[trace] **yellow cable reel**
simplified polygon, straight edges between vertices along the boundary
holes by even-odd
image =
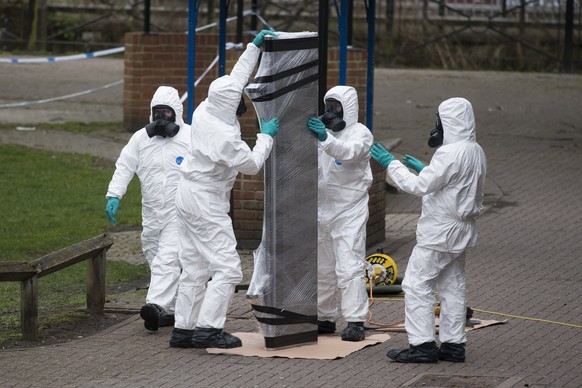
[[[395,282],[398,275],[396,263],[391,257],[383,253],[377,252],[365,258],[369,265],[365,272],[366,285],[370,287],[370,281],[372,281],[372,286],[376,286],[393,285]]]

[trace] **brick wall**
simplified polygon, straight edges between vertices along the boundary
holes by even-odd
[[[140,33],[128,33],[125,37],[124,96],[124,127],[131,131],[136,131],[148,123],[150,101],[157,87],[161,85],[174,86],[181,94],[187,91],[187,35],[175,33],[145,35]],[[239,174],[232,194],[234,227],[240,248],[255,248],[261,240],[263,213],[263,172],[255,176]],[[385,172],[377,163],[371,162],[375,180],[370,190],[370,215],[367,227],[367,241],[369,245],[383,241],[385,236],[385,210],[384,187]],[[367,52],[359,50],[348,50],[347,84],[353,86],[358,92],[360,111],[359,121],[365,123],[366,107],[366,86]],[[196,39],[195,78],[199,77],[217,55],[218,34],[197,34]],[[240,119],[243,139],[253,146],[258,128],[256,117],[252,104],[247,101],[248,112]],[[328,55],[328,89],[336,84],[339,79],[339,48],[330,48]],[[218,67],[215,65],[195,89],[194,107],[206,97],[208,86],[218,75]],[[240,54],[241,50],[227,50],[226,68],[228,73]],[[226,41],[234,41],[234,36],[229,36]],[[184,103],[184,115],[188,114]],[[190,122],[189,118],[184,117],[185,121]]]

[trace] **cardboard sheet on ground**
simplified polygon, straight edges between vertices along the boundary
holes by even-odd
[[[368,336],[363,341],[355,342],[342,341],[340,337],[336,335],[329,335],[319,336],[317,343],[308,344],[282,349],[265,350],[265,341],[262,335],[258,333],[231,333],[241,339],[243,346],[239,348],[227,349],[208,348],[207,351],[212,354],[227,354],[247,356],[293,358],[330,360],[344,357],[363,348],[385,342],[390,339],[390,335],[386,334],[372,334]]]
[[[478,329],[495,325],[507,323],[507,320],[500,321],[494,320],[477,320],[480,322],[474,324],[473,327],[465,327],[465,332],[467,332]],[[405,332],[404,324],[399,324],[401,325],[396,325],[391,327],[383,328],[379,328],[379,330],[393,332]],[[438,334],[439,322],[438,318],[435,318],[436,331]]]

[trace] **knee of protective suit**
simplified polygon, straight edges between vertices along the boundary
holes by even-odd
[[[357,279],[361,279],[365,283],[364,274],[365,276],[365,270],[363,266],[356,268],[351,268],[344,270],[338,272],[338,285],[348,283],[353,281]]]
[[[243,277],[242,271],[240,269],[234,270],[236,269],[231,269],[227,271],[221,271],[211,274],[212,281],[216,284],[218,283],[229,284],[238,284],[242,281]]]
[[[402,289],[407,296],[415,297],[424,298],[434,297],[434,286],[428,281],[426,281],[414,276],[410,276],[407,274],[404,278],[402,282]]]
[[[205,271],[196,272],[194,271],[190,271],[187,269],[183,269],[179,279],[180,287],[200,287],[205,286],[211,276]]]

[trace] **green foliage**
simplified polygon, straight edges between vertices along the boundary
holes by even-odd
[[[73,19],[72,17],[61,14],[59,14],[57,19],[52,24],[51,33],[59,36],[61,40],[68,41],[73,41],[77,40],[77,35],[79,30],[75,28],[79,21]]]

